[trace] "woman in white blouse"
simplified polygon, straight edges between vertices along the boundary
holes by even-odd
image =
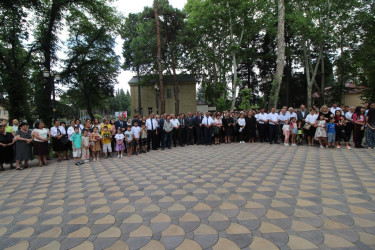
[[[237,122],[240,128],[239,129],[239,137],[240,143],[245,143],[244,141],[244,137],[246,121],[245,122],[244,116],[245,115],[241,114],[240,117]]]
[[[310,115],[309,113],[304,121],[310,125],[310,127],[307,131],[306,129],[306,133],[308,137],[308,142],[309,146],[313,146],[314,144],[314,138],[313,140],[316,131],[318,115],[316,113],[315,109],[310,108]]]
[[[37,157],[39,162],[39,166],[46,165],[47,165],[47,156],[49,153],[49,149],[48,142],[50,137],[50,133],[49,130],[44,127],[44,123],[41,121],[35,124],[35,128],[33,132],[34,140],[34,153]]]

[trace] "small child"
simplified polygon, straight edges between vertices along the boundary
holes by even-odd
[[[323,139],[325,143],[327,148],[328,148],[328,145],[326,140],[327,136],[326,129],[326,123],[325,118],[323,114],[322,113],[319,117],[319,118],[316,131],[315,134],[315,138],[317,138],[319,142],[320,146],[320,148],[324,148],[323,143]]]
[[[100,143],[101,137],[98,131],[99,131],[99,128],[94,126],[93,131],[90,135],[90,146],[93,156],[93,162],[97,161],[99,158],[101,147]]]
[[[118,128],[117,130],[117,134],[115,136],[116,142],[116,146],[117,156],[118,158],[122,158],[123,156],[123,152],[125,148],[124,142],[124,138],[125,138],[124,134],[122,134],[122,132],[121,128]]]
[[[132,152],[133,141],[134,135],[132,131],[130,130],[132,129],[131,126],[128,126],[127,129],[127,131],[125,131],[125,137],[127,152],[128,157],[130,157]]]
[[[297,124],[297,131],[296,142],[299,144],[297,145],[302,145],[303,143],[303,132],[302,121],[298,121]]]
[[[289,146],[289,141],[290,131],[290,127],[288,119],[287,121],[286,119],[285,123],[282,128],[284,137],[285,137],[284,141],[284,145],[287,146]]]
[[[139,151],[141,152],[139,153],[146,153],[147,139],[147,129],[144,123],[143,125],[142,123],[141,128],[141,144],[140,142],[141,147]]]
[[[138,151],[140,136],[141,129],[138,125],[138,124],[137,120],[135,123],[134,121],[134,125],[131,129],[132,133],[133,131],[134,139],[134,149],[133,153],[134,155],[138,155]]]
[[[79,127],[76,125],[74,128],[74,132],[71,137],[73,153],[73,157],[75,161],[75,165],[79,166],[80,165],[84,163],[82,162],[80,162],[81,153],[82,141],[82,136],[79,132]]]
[[[108,130],[108,127],[106,126],[104,126],[102,131],[101,133],[103,148],[103,152],[106,160],[108,157],[108,153],[112,159],[113,158],[112,153],[111,141],[112,139],[112,132]]]
[[[82,155],[81,160],[85,162],[85,163],[89,162],[90,157],[89,144],[89,137],[88,132],[85,128],[82,132]]]
[[[328,138],[328,147],[334,147],[336,133],[336,129],[335,118],[333,117],[331,117],[329,122],[326,127]]]
[[[298,131],[297,122],[296,124],[296,119],[297,118],[293,117],[291,119],[290,129],[291,127],[292,139],[291,137],[292,142],[292,146],[297,146],[296,143],[296,138]]]

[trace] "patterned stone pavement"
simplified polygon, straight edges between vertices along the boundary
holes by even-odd
[[[0,249],[190,249],[263,249],[375,249],[375,151],[361,150],[331,150],[306,147],[289,147],[265,144],[233,144],[208,147],[194,146],[162,151],[156,151],[128,158],[103,160],[78,167],[69,162],[54,163],[44,168],[36,167],[22,171],[7,171],[0,174]]]

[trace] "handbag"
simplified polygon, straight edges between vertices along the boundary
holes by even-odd
[[[68,138],[66,134],[62,134],[60,130],[58,129],[57,129],[62,136],[59,140],[64,146],[68,144],[69,142]]]
[[[305,123],[303,127],[303,129],[308,130],[310,130],[311,126],[309,123]]]

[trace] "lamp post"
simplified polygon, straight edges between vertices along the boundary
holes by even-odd
[[[54,72],[49,72],[48,70],[44,70],[43,73],[43,77],[47,79],[47,81],[50,77],[52,78],[52,82],[53,98],[53,119],[56,120],[56,104],[55,87],[55,79],[57,82],[61,80],[61,76],[58,74],[52,73]]]
[[[154,87],[156,94],[155,93],[156,97],[156,114],[160,114],[158,113],[159,111],[159,105],[158,94],[160,89],[158,85],[155,83]]]

